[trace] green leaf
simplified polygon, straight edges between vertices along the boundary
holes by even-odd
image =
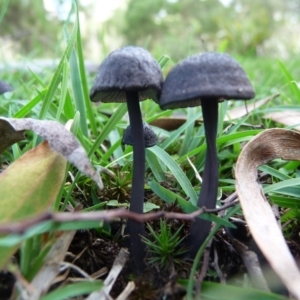
[[[275,195],[269,195],[269,199],[274,203],[281,207],[290,208],[299,208],[300,206],[300,199],[298,198],[292,198],[287,196],[283,196],[277,195],[273,194]]]
[[[272,176],[281,180],[284,180],[291,179],[291,177],[271,167],[266,165],[262,165],[264,166],[260,166],[258,169]]]
[[[289,299],[280,295],[266,292],[247,287],[241,287],[233,286],[226,284],[226,285],[218,283],[204,281],[201,286],[201,298],[208,300],[254,300],[252,299],[259,300],[285,300]],[[186,285],[187,280],[179,280],[179,283]]]
[[[290,81],[289,84],[290,82],[289,86],[292,93],[295,98],[298,99],[298,104],[300,101],[300,91],[298,85],[296,81],[288,70],[282,62],[278,60],[279,65],[282,72],[285,75],[286,79]]]
[[[162,165],[159,160],[158,157],[152,152],[148,150],[150,149],[146,149],[146,160],[153,173],[158,182],[162,181],[166,180],[166,179]]]
[[[181,143],[181,148],[179,152],[180,157],[181,156],[187,153],[188,151],[189,146],[194,137],[193,135],[195,126],[195,122],[193,122],[186,128],[185,132],[182,144]],[[194,118],[196,114],[196,109],[195,107],[188,110],[187,120],[194,119]]]
[[[290,179],[286,180],[264,187],[264,193],[268,193],[277,191],[278,192],[282,189],[284,188],[297,186],[300,185],[300,178],[292,178],[294,179]]]
[[[22,118],[29,114],[36,105],[41,102],[43,97],[46,95],[47,91],[47,89],[44,90],[38,93],[38,95],[31,100],[25,105],[20,109],[19,108],[18,112],[13,115],[13,118]]]
[[[89,91],[87,78],[85,68],[83,52],[82,41],[81,36],[80,23],[78,24],[77,37],[76,41],[77,43],[77,47],[78,63],[79,71],[81,82],[83,98],[84,99],[87,117],[88,118],[92,133],[97,136],[97,126],[96,121],[94,116],[94,112],[89,96]],[[79,19],[79,11],[77,5],[76,8],[77,19]]]
[[[158,209],[161,207],[155,204],[150,202],[147,202],[145,203],[144,204],[143,212],[146,213],[156,209]]]
[[[85,107],[85,103],[83,95],[82,88],[80,73],[79,69],[77,56],[76,53],[75,48],[73,48],[70,58],[69,62],[70,64],[70,68],[71,72],[70,73],[73,93],[76,110],[80,112],[80,125],[82,132],[84,136],[88,136],[88,132],[86,116]]]
[[[157,146],[155,146],[148,149],[148,150],[156,155],[161,161],[164,164],[168,167],[172,174],[177,180],[179,184],[182,188],[185,193],[189,198],[192,204],[196,205],[198,197],[193,188],[190,182],[185,174],[181,169],[178,164],[174,161],[170,155],[168,154],[162,149]]]
[[[71,54],[74,47],[77,35],[78,25],[78,19],[76,18],[70,38],[66,48],[52,79],[49,87],[46,94],[40,111],[39,116],[40,119],[44,119],[49,109],[53,97],[58,86],[62,79],[62,74],[65,60],[69,60]]]
[[[10,0],[5,0],[4,5],[2,5],[2,8],[0,14],[0,23],[1,23],[5,14]]]
[[[107,137],[110,132],[111,131],[116,128],[116,127],[118,123],[126,113],[127,109],[126,103],[121,103],[118,108],[114,113],[109,119],[106,123],[101,132],[94,143],[93,147],[90,149],[89,154],[90,155],[92,155],[99,147]]]
[[[217,138],[216,142],[217,146],[221,146],[221,145],[225,144],[226,146],[241,142],[242,141],[249,141],[252,137],[261,132],[261,130],[249,130],[247,131],[239,132],[227,135],[222,136],[218,138]],[[206,149],[207,145],[205,143],[189,152],[185,155],[184,155],[177,161],[180,163],[184,161],[189,157],[193,156]]]
[[[80,282],[61,287],[56,289],[40,299],[43,300],[62,300],[69,299],[76,296],[93,293],[92,292],[100,290],[103,286],[103,283],[99,281],[88,281],[84,282]]]
[[[161,149],[165,149],[175,141],[189,126],[195,122],[195,120],[202,116],[202,112],[198,112],[192,118],[188,120],[181,126],[170,135],[170,137],[165,140],[164,141],[161,145]]]
[[[185,213],[191,213],[195,211],[200,208],[195,206],[190,202],[184,199],[177,194],[163,187],[158,183],[154,180],[153,180],[148,183],[153,192],[163,200],[168,203],[173,203],[177,202],[182,209]],[[202,219],[210,221],[215,222],[220,225],[228,227],[234,228],[234,225],[226,220],[218,217],[213,214],[208,213],[204,213],[199,216]]]

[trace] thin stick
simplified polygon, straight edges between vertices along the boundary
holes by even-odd
[[[132,219],[136,221],[141,223],[160,218],[173,219],[188,220],[192,220],[205,212],[210,213],[216,213],[235,205],[239,202],[237,201],[230,203],[222,206],[222,207],[214,209],[210,209],[202,208],[189,214],[181,213],[170,212],[160,211],[152,213],[144,214],[140,214],[134,213],[124,209],[118,209],[103,211],[88,212],[84,213],[80,212],[76,212],[70,213],[71,212],[55,213],[47,212],[41,215],[36,216],[22,221],[16,222],[0,225],[0,234],[8,234],[12,233],[19,234],[23,234],[27,230],[32,227],[46,221],[52,221],[56,223],[56,224],[60,223],[82,221],[105,221],[110,222],[117,218]]]

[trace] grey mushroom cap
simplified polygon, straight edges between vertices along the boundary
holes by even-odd
[[[94,102],[126,102],[126,97],[125,93],[128,91],[139,91],[139,100],[142,101],[150,98],[157,102],[160,96],[163,81],[163,77],[161,69],[158,63],[148,51],[140,47],[131,46],[128,46],[118,49],[109,54],[107,58],[100,64],[95,81],[90,93],[90,99]]]
[[[201,98],[208,102],[208,98],[219,98],[221,101],[225,99],[236,99],[245,100],[253,98],[255,95],[254,90],[246,74],[238,62],[229,55],[224,53],[209,52],[198,54],[188,57],[177,64],[169,73],[166,78],[162,91],[160,102],[161,109],[191,107],[201,105]]]
[[[13,90],[13,88],[11,86],[4,82],[0,80],[0,95]]]
[[[152,147],[156,145],[158,140],[156,135],[155,133],[147,123],[143,122],[144,133],[145,141],[145,147],[147,148]],[[133,142],[131,130],[131,126],[130,125],[125,129],[122,141],[122,144],[133,145]]]

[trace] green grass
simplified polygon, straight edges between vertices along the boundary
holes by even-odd
[[[83,47],[80,30],[80,25],[77,18],[71,30],[63,28],[65,38],[64,49],[60,54],[60,61],[55,71],[45,71],[42,76],[29,71],[10,73],[4,71],[0,77],[13,85],[14,91],[1,97],[0,116],[20,118],[26,117],[57,120],[64,124],[70,119],[75,119],[75,134],[86,150],[95,166],[109,167],[112,171],[115,166],[121,174],[131,174],[132,156],[132,148],[121,146],[122,133],[129,122],[125,119],[126,105],[106,104],[96,107],[89,101],[88,93],[93,77],[84,70]],[[223,121],[227,111],[244,104],[243,102],[227,102],[220,104],[219,125],[217,143],[219,159],[219,188],[223,197],[235,191],[233,169],[243,145],[262,130],[250,127],[260,125],[264,128],[284,127],[284,125],[262,118],[266,113],[283,110],[287,108],[298,111],[300,107],[300,92],[298,84],[300,76],[300,59],[296,57],[287,61],[281,61],[267,58],[237,57],[249,76],[256,90],[256,101],[279,92],[280,96],[261,108],[252,112],[246,117],[231,122]],[[176,111],[187,117],[187,122],[173,132],[168,132],[159,128],[154,128],[160,138],[158,145],[147,150],[147,171],[148,187],[158,198],[167,203],[172,203],[176,200],[183,211],[193,211],[200,188],[199,182],[188,161],[188,158],[199,172],[203,172],[206,146],[203,125],[194,122],[201,117],[201,107]],[[268,195],[270,200],[282,207],[291,209],[295,213],[285,214],[284,221],[298,221],[299,195],[300,174],[298,170],[299,163],[275,160],[266,166],[262,166],[260,170],[270,175],[271,181],[264,185],[264,190]],[[20,252],[21,262],[20,268],[24,277],[32,276],[31,268],[36,271],[49,247],[41,242],[41,234],[45,232],[55,233],[54,225],[41,224],[21,237],[12,235],[2,239],[2,243],[23,242]],[[107,202],[98,198],[96,185],[69,165],[66,174],[73,174],[74,181],[66,175],[66,181],[53,206],[53,210],[64,210],[68,204],[75,206],[86,196],[94,199],[90,205],[97,209],[107,208]],[[30,149],[36,146],[41,140],[32,133],[27,132],[27,139],[7,150],[1,156],[2,164],[9,165]],[[172,116],[174,112],[160,110],[159,106],[150,99],[141,104],[144,119],[149,122],[164,116]],[[66,224],[67,229],[94,228],[99,226],[98,222],[82,223]],[[77,284],[72,294],[89,292],[95,289],[95,285],[91,284],[81,285]],[[169,181],[171,188],[179,192],[175,193],[158,184],[163,181]],[[162,54],[160,60],[161,66],[168,66],[168,59]],[[114,188],[107,176],[104,180],[107,190]],[[227,217],[222,221],[212,217],[218,226],[226,224]],[[192,298],[192,276],[189,287],[189,294]],[[130,190],[130,183],[126,182],[122,188]],[[42,299],[54,299],[54,292]],[[41,252],[41,257],[36,261],[36,254]],[[63,295],[71,295],[66,288]],[[0,21],[4,12],[5,6],[0,13]],[[193,271],[199,266],[195,265]]]

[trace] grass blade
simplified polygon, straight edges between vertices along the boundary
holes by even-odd
[[[191,184],[184,172],[183,172],[179,166],[172,158],[169,154],[168,154],[162,149],[157,146],[152,147],[147,150],[155,154],[161,161],[163,163],[168,167],[174,177],[175,177],[185,193],[189,198],[192,204],[196,205],[198,197]]]
[[[86,111],[87,117],[88,118],[92,133],[97,136],[97,127],[94,115],[94,111],[91,102],[89,98],[89,92],[87,79],[84,62],[83,51],[81,35],[80,24],[78,24],[77,37],[76,42],[77,40],[77,46],[78,64],[81,81],[83,100],[85,104]],[[76,11],[77,15],[77,19],[79,19],[79,15],[78,8]]]
[[[88,281],[84,282],[79,282],[65,286],[59,287],[61,288],[56,289],[45,296],[40,299],[42,300],[60,300],[69,299],[72,297],[78,296],[80,295],[89,294],[100,289],[103,285],[100,281]]]
[[[76,19],[73,28],[69,41],[61,59],[52,79],[49,87],[46,94],[40,111],[39,116],[40,119],[44,119],[46,114],[48,111],[54,95],[58,86],[60,83],[62,79],[61,75],[63,70],[64,62],[65,60],[69,60],[73,49],[75,44],[77,34],[78,26],[78,19]]]

